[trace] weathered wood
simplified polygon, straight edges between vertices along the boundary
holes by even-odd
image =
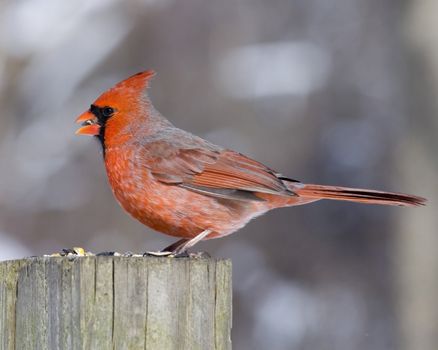
[[[102,257],[56,257],[32,258],[0,263],[0,350],[7,349],[166,349],[231,349],[231,262],[226,260],[176,258]]]

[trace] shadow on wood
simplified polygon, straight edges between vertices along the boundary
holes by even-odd
[[[51,257],[47,258],[32,258],[0,263],[0,349],[205,349],[231,349],[231,264],[229,260],[119,257]]]

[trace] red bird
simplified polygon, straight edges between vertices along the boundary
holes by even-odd
[[[181,239],[163,250],[163,254],[181,254],[201,240],[226,236],[240,229],[252,219],[274,208],[305,204],[323,199],[331,199],[373,204],[415,206],[425,204],[425,198],[404,194],[352,188],[305,184],[287,177],[244,155],[211,143],[190,133],[175,127],[153,107],[146,91],[150,80],[154,75],[154,71],[145,71],[132,76],[103,93],[75,122],[83,124],[76,134],[96,136],[102,145],[105,164],[109,182],[115,196],[123,208],[136,219],[158,231]]]

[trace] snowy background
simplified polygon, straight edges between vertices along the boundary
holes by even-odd
[[[149,91],[156,107],[175,125],[253,157],[291,177],[307,182],[391,190],[427,196],[431,201],[427,208],[415,209],[389,208],[330,202],[280,210],[264,215],[233,236],[199,245],[215,256],[233,258],[234,282],[233,344],[235,349],[334,349],[338,350],[435,349],[438,342],[438,259],[437,248],[438,148],[438,30],[435,16],[438,6],[435,0],[330,0],[233,0],[217,1],[185,0],[97,0],[67,1],[45,0],[0,1],[0,260],[53,252],[67,247],[82,246],[91,251],[141,251],[159,249],[172,242],[172,238],[154,232],[131,219],[117,205],[108,186],[99,148],[93,139],[74,137],[74,120],[103,91],[121,79],[142,70],[153,69],[158,72]]]

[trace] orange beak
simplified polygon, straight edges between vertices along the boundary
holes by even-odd
[[[90,111],[86,111],[77,118],[75,122],[77,123],[81,123],[81,126],[76,132],[77,135],[89,135],[94,136],[99,134],[101,126],[98,123],[97,119]]]

